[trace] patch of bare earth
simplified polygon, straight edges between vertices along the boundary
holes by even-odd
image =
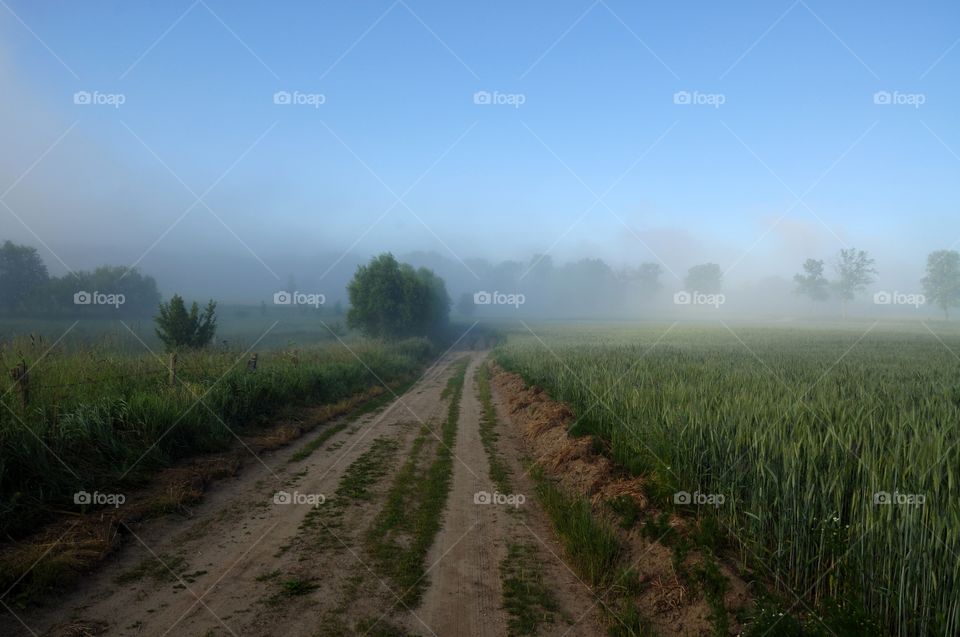
[[[505,523],[510,514],[501,507],[475,504],[476,493],[493,491],[487,458],[479,436],[481,406],[474,387],[474,376],[482,358],[474,355],[467,370],[461,402],[456,442],[453,448],[454,460],[452,486],[448,497],[443,526],[427,558],[429,583],[420,608],[404,622],[412,630],[423,631],[420,621],[438,636],[484,636],[505,635],[506,618],[502,609],[498,565],[505,553],[504,540]]]
[[[715,630],[710,618],[712,609],[703,592],[687,584],[675,568],[672,549],[659,541],[645,537],[636,523],[628,530],[621,528],[607,501],[624,496],[633,500],[639,513],[639,521],[656,519],[661,513],[645,496],[643,478],[623,476],[606,457],[592,451],[590,438],[572,438],[566,433],[576,418],[567,404],[552,400],[542,388],[529,385],[518,375],[497,368],[492,381],[497,409],[519,435],[526,453],[569,497],[588,497],[595,517],[606,520],[616,532],[625,551],[622,561],[624,566],[633,566],[639,575],[641,588],[632,600],[645,621],[657,635],[693,636],[714,634]],[[723,602],[732,635],[741,629],[735,615],[751,602],[748,586],[728,564],[719,563],[719,569],[728,584]],[[689,572],[703,563],[703,556],[692,550],[681,566]],[[672,515],[668,524],[681,534],[689,531],[687,520]],[[568,634],[582,634],[578,623]],[[604,591],[593,591],[601,599]]]

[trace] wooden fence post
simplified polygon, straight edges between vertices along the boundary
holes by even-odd
[[[250,371],[256,371],[257,366],[258,354],[254,352],[251,356],[247,364],[247,369]]]
[[[29,402],[29,373],[25,361],[21,361],[19,364],[10,370],[10,375],[17,387],[22,406],[25,410]]]
[[[299,365],[299,352],[298,348],[293,350],[292,360],[294,367],[298,367]]]
[[[169,382],[170,386],[175,386],[177,381],[177,353],[170,353],[169,360]]]

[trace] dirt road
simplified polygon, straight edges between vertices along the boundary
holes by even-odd
[[[517,494],[499,494],[500,502],[495,502],[489,455],[481,440],[482,407],[474,378],[484,353],[447,354],[408,391],[379,412],[363,416],[317,446],[333,422],[320,427],[288,447],[260,456],[238,476],[215,484],[189,518],[172,515],[138,526],[124,549],[66,595],[37,608],[0,616],[0,633],[14,635],[381,635],[493,636],[520,633],[524,626],[539,635],[595,634],[592,594],[563,563],[545,516],[536,507],[529,482],[524,480],[511,433],[500,437],[496,450],[518,473]],[[550,598],[524,625],[504,606],[504,590],[527,592],[531,572]]]

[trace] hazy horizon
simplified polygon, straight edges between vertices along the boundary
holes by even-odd
[[[707,262],[720,264],[727,289],[762,289],[773,281],[789,282],[807,257],[832,263],[841,248],[856,247],[875,257],[878,276],[873,288],[918,293],[927,254],[960,243],[960,217],[956,213],[960,135],[952,106],[957,96],[956,6],[938,2],[922,15],[895,4],[751,3],[721,8],[638,7],[616,2],[565,3],[546,14],[531,7],[462,7],[398,1],[367,5],[293,5],[264,12],[255,7],[203,1],[140,6],[106,2],[96,10],[12,2],[0,9],[0,105],[6,137],[0,156],[0,238],[36,246],[53,275],[104,265],[134,266],[157,278],[162,293],[252,302],[292,278],[337,299],[357,264],[384,251],[438,266],[455,296],[484,284],[471,260],[527,263],[544,253],[560,264],[596,257],[617,271],[651,262],[661,264],[664,288],[678,290],[689,266]]]

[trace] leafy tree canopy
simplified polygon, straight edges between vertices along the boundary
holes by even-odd
[[[411,266],[399,263],[392,254],[386,253],[372,259],[368,264],[359,266],[354,277],[348,286],[348,294],[351,306],[347,314],[348,325],[370,336],[387,339],[394,339],[409,336],[429,336],[437,333],[447,325],[451,301],[443,281],[429,269],[423,268],[416,270]]]
[[[945,317],[949,318],[949,308],[960,305],[960,253],[953,250],[937,250],[928,256],[926,268],[926,275],[922,280],[925,295],[930,303],[935,305],[945,312]]]
[[[723,273],[719,265],[712,263],[706,263],[691,267],[685,279],[685,285],[687,290],[691,292],[698,292],[706,294],[715,294],[720,292],[722,288],[723,278]]]
[[[797,285],[795,292],[806,296],[815,301],[823,301],[829,298],[829,283],[824,274],[825,261],[812,259],[807,259],[803,265],[803,273],[794,275],[794,280]]]

